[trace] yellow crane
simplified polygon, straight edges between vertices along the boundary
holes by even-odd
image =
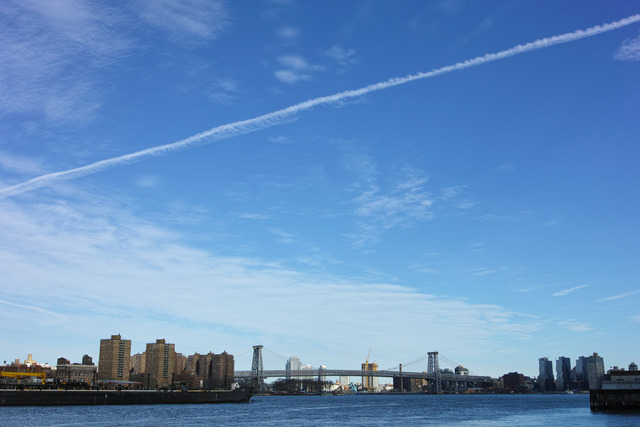
[[[45,384],[46,373],[21,372],[4,371],[0,371],[0,378],[15,378],[19,380],[19,381],[25,378],[32,377],[36,377],[41,379],[42,384]]]

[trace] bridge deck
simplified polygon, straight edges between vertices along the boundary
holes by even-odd
[[[375,371],[357,370],[343,370],[327,369],[317,370],[263,370],[261,373],[261,378],[310,377],[334,377],[345,376],[384,377],[392,378],[396,377],[435,380],[435,374],[423,372],[405,372],[382,370]],[[452,373],[441,373],[439,378],[443,381],[476,382],[481,383],[492,382],[493,378],[486,376],[463,375]],[[235,378],[251,378],[256,376],[253,371],[235,371]]]

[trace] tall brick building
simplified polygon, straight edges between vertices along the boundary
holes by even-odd
[[[174,372],[176,355],[175,350],[175,344],[166,343],[164,339],[157,339],[155,343],[149,343],[146,345],[145,372],[148,376],[150,381],[149,386],[163,387],[172,384],[172,376]]]
[[[231,384],[235,381],[234,374],[234,359],[233,355],[229,355],[226,351],[220,354],[216,354],[212,355],[210,366],[208,382],[209,388],[214,389],[231,389]]]
[[[100,348],[98,370],[98,380],[105,380],[128,381],[129,377],[130,364],[131,340],[123,340],[119,334],[117,335],[112,335],[110,339],[102,339],[100,342]]]

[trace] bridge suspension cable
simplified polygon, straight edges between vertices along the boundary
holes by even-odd
[[[264,351],[275,357],[280,359],[286,362],[288,359],[288,358],[272,351],[266,348],[263,348],[263,352]]]
[[[403,368],[405,368],[416,364],[423,361],[428,358],[428,355],[423,355],[416,359],[406,363],[402,363]],[[399,369],[400,364],[394,367],[386,370],[395,370]]]
[[[443,358],[445,362],[453,368],[455,369],[458,366],[462,366],[462,365],[440,354],[439,357],[441,361]],[[472,375],[477,376],[477,374],[469,370],[469,374]]]

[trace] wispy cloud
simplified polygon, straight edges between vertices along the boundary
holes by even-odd
[[[271,234],[277,237],[278,242],[286,244],[290,244],[294,242],[294,239],[295,235],[291,233],[289,233],[277,228],[270,228],[269,231]]]
[[[208,94],[210,99],[215,102],[223,105],[227,105],[231,104],[238,99],[238,92],[240,92],[237,81],[235,79],[227,77],[228,78],[219,78],[214,81]]]
[[[41,162],[34,159],[8,153],[4,151],[0,151],[0,168],[5,170],[22,174],[28,174],[41,173],[44,171]]]
[[[412,168],[405,168],[402,173],[393,183],[379,183],[377,179],[377,167],[370,157],[362,153],[357,153],[351,149],[346,156],[345,167],[356,174],[357,179],[351,189],[359,194],[353,199],[354,213],[357,217],[356,224],[356,230],[348,235],[356,247],[360,247],[377,242],[379,235],[386,230],[396,227],[403,227],[408,226],[415,222],[433,219],[432,205],[433,201],[426,190],[427,178],[418,171]]]
[[[293,84],[302,81],[311,80],[313,72],[319,71],[323,69],[323,67],[315,64],[311,64],[303,57],[299,55],[288,55],[283,55],[278,57],[277,60],[281,67],[283,68],[275,72],[275,77],[285,83]]]
[[[614,59],[624,61],[640,61],[640,35],[634,38],[626,39],[619,48],[615,51],[613,55]]]
[[[632,291],[612,296],[608,297],[598,300],[598,302],[604,302],[622,299],[630,297],[636,295],[640,294],[640,290],[634,290],[636,291]]]
[[[576,332],[590,332],[594,329],[591,326],[585,323],[576,321],[572,319],[567,320],[559,322],[558,324],[563,327],[571,331]]]
[[[136,179],[136,185],[137,185],[142,188],[150,188],[154,187],[158,184],[160,180],[158,176],[156,175],[145,174],[140,176]]]
[[[299,35],[299,31],[297,28],[289,26],[285,26],[279,28],[275,30],[276,35],[282,39],[287,42],[291,42],[296,40],[297,39]]]
[[[238,216],[243,219],[256,220],[261,220],[270,219],[269,215],[258,213],[243,213]]]
[[[214,39],[230,25],[230,16],[224,2],[215,0],[156,0],[139,3],[141,17],[149,24],[162,30],[173,41],[184,43],[197,43]]]
[[[574,287],[570,288],[559,291],[552,294],[554,297],[563,296],[573,292],[580,289],[585,288],[591,286],[588,284],[583,284],[585,285],[581,285]]]
[[[332,46],[332,47],[325,51],[325,55],[333,60],[340,66],[341,70],[353,65],[357,62],[356,55],[356,51],[353,49],[346,49],[337,45]]]
[[[0,194],[7,196],[31,190],[63,180],[76,178],[153,156],[161,155],[198,146],[215,141],[253,132],[277,125],[297,114],[323,104],[334,104],[348,99],[357,98],[378,91],[460,70],[466,69],[532,51],[593,36],[640,22],[640,13],[618,21],[541,39],[495,53],[491,53],[434,70],[391,79],[356,89],[316,98],[293,105],[289,107],[249,119],[222,125],[173,143],[157,146],[120,156],[99,161],[85,166],[40,176],[13,186],[0,189]]]
[[[8,314],[16,318],[36,311],[66,325],[83,325],[92,344],[97,333],[117,330],[128,336],[134,322],[139,335],[127,337],[145,342],[158,336],[177,341],[183,350],[210,340],[246,349],[266,335],[272,347],[308,335],[314,336],[312,346],[367,345],[385,335],[390,349],[419,334],[424,339],[407,349],[408,353],[422,354],[425,340],[446,347],[462,340],[470,347],[490,345],[506,337],[524,338],[535,330],[535,323],[497,305],[472,303],[433,296],[407,287],[356,279],[348,280],[311,274],[257,258],[223,256],[184,245],[189,236],[148,223],[112,200],[78,194],[78,201],[68,200],[51,204],[21,202],[15,205],[4,199],[0,204],[0,262],[3,274],[2,304],[12,310],[0,310],[0,319],[9,321]],[[193,304],[193,295],[204,301],[217,301],[216,314],[212,315],[209,304]],[[365,305],[368,309],[344,323],[344,315]],[[242,313],[270,311],[260,322]],[[293,234],[277,229],[271,229],[278,238],[291,239]],[[402,334],[388,318],[403,318]],[[422,325],[436,323],[442,326],[425,331]],[[91,277],[91,293],[86,293],[87,277]],[[243,310],[240,314],[234,301],[242,301]],[[54,318],[56,312],[65,313],[66,318]],[[342,332],[337,338],[334,331],[338,329]]]
[[[130,45],[116,28],[122,23],[122,14],[106,5],[98,10],[95,5],[80,1],[53,2],[30,1],[5,3],[0,12],[3,16],[3,24],[0,29],[0,113],[41,114],[52,124],[81,124],[91,120],[100,103],[95,99],[97,91],[93,71],[109,65],[130,49]]]

